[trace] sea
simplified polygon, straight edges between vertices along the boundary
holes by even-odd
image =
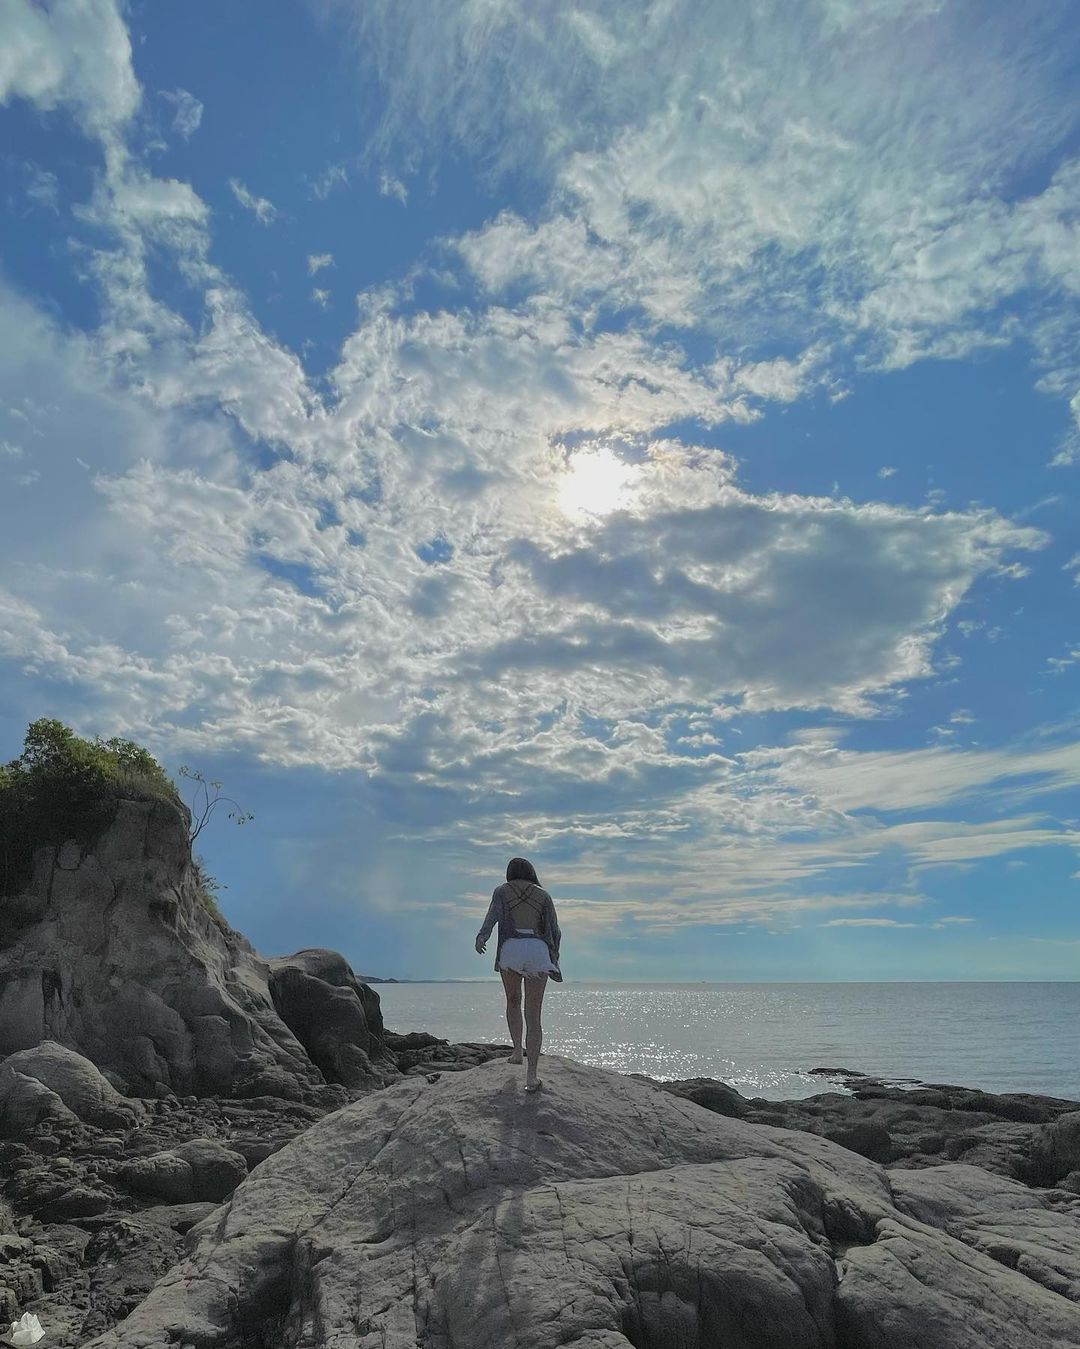
[[[1026,1092],[1080,1099],[1080,982],[792,983],[568,983],[548,986],[543,1009],[544,1049],[595,1066],[667,1080],[701,1076],[721,1079],[748,1096],[790,1100],[834,1088],[810,1071],[821,1068],[854,1070],[905,1084],[943,1082],[1001,1092]],[[455,983],[404,983],[378,986],[386,1026],[394,1031],[425,1030],[452,1041],[508,1041],[501,984],[495,980]]]

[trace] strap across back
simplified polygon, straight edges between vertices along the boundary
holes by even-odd
[[[536,927],[539,919],[543,916],[543,901],[535,898],[531,892],[532,882],[526,882],[530,889],[524,891],[518,888],[519,883],[514,882],[515,898],[508,906],[514,926],[523,928],[531,926]]]

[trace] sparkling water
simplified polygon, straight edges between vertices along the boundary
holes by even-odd
[[[825,1089],[809,1068],[840,1066],[890,1078],[968,1085],[994,1091],[1025,1091],[1080,1099],[1080,983],[842,983],[638,984],[577,982],[548,986],[543,1012],[545,1049],[592,1065],[668,1079],[707,1075],[727,1081],[744,1094],[779,1099],[806,1096]],[[426,1030],[453,1041],[508,1041],[499,981],[379,985],[386,1025],[395,1031]]]

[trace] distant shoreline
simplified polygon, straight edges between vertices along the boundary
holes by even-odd
[[[1080,979],[942,979],[908,980],[902,979],[850,980],[694,980],[658,979],[626,980],[578,978],[565,980],[565,984],[635,987],[736,987],[871,986],[888,985],[903,986],[942,985],[989,986],[1001,984],[1017,985],[1058,984],[1069,985],[1080,984]],[[497,982],[491,975],[469,978],[387,978],[358,975],[360,982],[372,985],[446,985],[489,984]]]

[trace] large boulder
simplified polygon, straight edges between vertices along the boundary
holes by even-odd
[[[335,951],[312,948],[270,961],[270,990],[276,1010],[329,1081],[360,1088],[371,1085],[374,1080],[389,1081],[398,1075],[395,1059],[385,1042],[379,996],[357,979],[344,957]]]
[[[1057,1185],[1069,1179],[1080,1167],[1080,1110],[1062,1115],[1044,1125],[1040,1132],[1024,1178],[1032,1182],[1047,1185]]]
[[[39,1046],[9,1055],[0,1065],[0,1136],[15,1137],[29,1131],[46,1117],[68,1122],[74,1120],[107,1128],[133,1128],[140,1118],[141,1108],[138,1103],[127,1100],[119,1094],[88,1059],[52,1041],[46,1041]]]
[[[142,1096],[188,1095],[275,1096],[308,1101],[325,1089],[326,1077],[280,1015],[270,991],[270,968],[247,941],[220,921],[202,901],[191,861],[187,814],[179,804],[159,798],[118,801],[113,821],[87,846],[73,841],[37,849],[31,882],[20,895],[0,897],[0,1058],[54,1040],[80,1053],[102,1069],[124,1093]],[[349,1027],[339,1020],[337,1054],[324,1056],[332,1079],[358,1088],[386,1081],[386,1071],[363,1073],[380,1028],[377,994],[364,990],[362,1027],[354,1023],[357,1059],[349,1059]],[[335,1060],[345,1066],[341,1076],[332,1077]]]
[[[222,1200],[230,1194],[247,1174],[247,1163],[243,1155],[213,1139],[192,1139],[173,1148],[132,1160],[120,1169],[120,1180],[130,1190],[141,1197],[160,1199],[173,1203]]]
[[[715,1113],[638,1081],[557,1059],[543,1060],[544,1091],[525,1096],[522,1069],[499,1061],[459,1073],[410,1078],[331,1115],[261,1165],[191,1236],[190,1257],[169,1272],[123,1324],[93,1342],[97,1349],[236,1346],[473,1349],[515,1343],[538,1349],[724,1345],[724,1349],[1031,1349],[1080,1344],[1080,1308],[1070,1276],[1080,1252],[1079,1204],[1060,1192],[1023,1192],[1008,1180],[961,1166],[921,1174],[895,1194],[883,1168],[819,1136],[763,1127]]]

